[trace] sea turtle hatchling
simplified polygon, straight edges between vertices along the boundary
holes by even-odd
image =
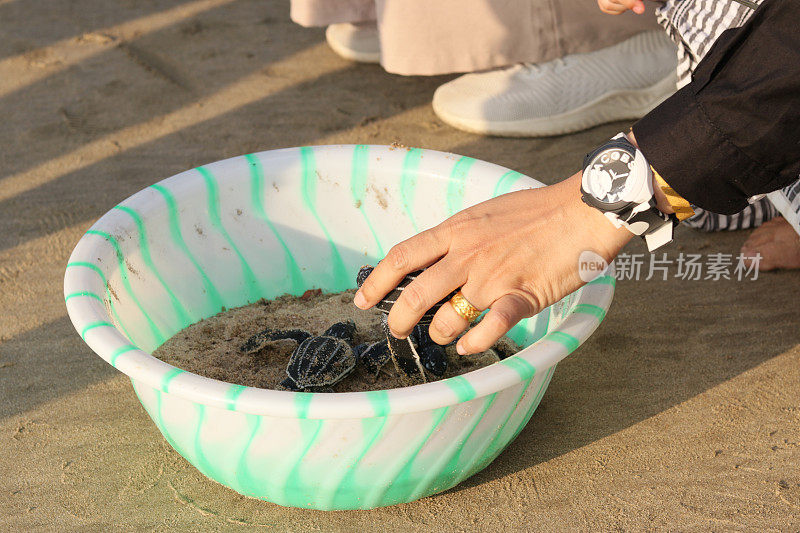
[[[381,321],[389,347],[392,360],[396,368],[406,379],[411,384],[427,382],[424,365],[410,337],[405,339],[398,339],[391,334],[388,324],[388,314],[406,286],[413,282],[422,271],[416,271],[409,274],[391,291],[374,306],[383,313]],[[454,291],[429,309],[420,319],[419,324],[427,325],[431,323],[433,317],[437,310],[453,296]],[[359,271],[356,278],[358,288],[362,285],[373,270],[372,266],[364,266]],[[438,371],[440,365],[433,365]]]
[[[296,391],[307,389],[314,389],[334,385],[352,371],[356,363],[356,357],[350,344],[355,333],[355,324],[351,321],[335,323],[320,336],[312,336],[303,341],[292,354],[286,369],[287,378],[280,383],[281,388]]]
[[[375,306],[379,310],[388,314],[402,293],[405,287],[415,280],[424,270],[418,270],[405,276],[396,287],[381,299]],[[457,291],[453,291],[426,311],[420,320],[420,323],[430,323],[436,311],[451,299]],[[374,267],[368,265],[362,267],[359,271],[356,278],[357,286],[360,287],[371,273]]]

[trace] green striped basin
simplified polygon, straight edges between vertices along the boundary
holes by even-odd
[[[538,406],[558,362],[579,346],[601,322],[613,296],[613,276],[602,276],[548,309],[518,324],[509,335],[526,349],[504,361],[455,378],[408,388],[360,393],[293,393],[252,388],[208,379],[171,366],[148,354],[183,327],[222,311],[286,293],[299,294],[310,288],[339,291],[353,287],[358,267],[379,260],[393,244],[438,223],[459,210],[499,194],[542,185],[535,180],[493,164],[451,154],[425,150],[361,145],[307,147],[263,152],[210,164],[173,176],[135,194],[104,215],[77,244],[65,272],[65,300],[71,320],[87,344],[106,361],[129,376],[140,401],[169,443],[206,476],[240,493],[284,505],[322,509],[362,509],[407,502],[448,489],[485,467],[516,437]]]

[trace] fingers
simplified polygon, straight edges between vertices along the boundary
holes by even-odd
[[[443,345],[451,342],[469,326],[469,322],[458,314],[452,305],[448,302],[439,309],[435,314],[429,329],[429,333],[433,341]],[[477,292],[474,286],[467,284],[461,288],[462,295],[473,305],[482,310],[486,306],[481,306],[480,299],[476,296]]]
[[[773,270],[777,267],[770,258],[777,255],[780,256],[781,250],[774,242],[752,243],[748,244],[749,240],[741,247],[740,252],[743,256],[743,261],[746,266],[751,268],[758,264],[758,271],[769,271]]]
[[[598,5],[603,12],[616,15],[623,13],[628,10],[631,10],[638,14],[644,13],[645,8],[643,0],[598,0]]]
[[[610,14],[616,15],[622,13],[625,9],[618,2],[611,0],[598,0],[598,5],[601,11],[605,13]]]
[[[425,267],[433,263],[446,253],[449,242],[446,231],[441,225],[421,233],[394,246],[384,259],[380,261],[355,295],[354,304],[361,309],[367,309],[373,306],[390,291],[397,286],[406,274]]]
[[[536,311],[528,300],[517,294],[509,294],[500,298],[492,304],[489,311],[480,322],[458,341],[457,348],[458,353],[462,355],[481,352],[491,348],[497,341],[501,337],[522,319],[533,315]]]
[[[436,312],[429,328],[429,334],[432,340],[438,344],[445,345],[451,342],[462,332],[469,326],[469,322],[458,314],[449,302],[444,305]]]
[[[414,281],[404,288],[396,303],[392,307],[388,320],[391,331],[397,338],[405,338],[429,309],[466,281],[466,275],[460,267],[446,257],[421,273]]]

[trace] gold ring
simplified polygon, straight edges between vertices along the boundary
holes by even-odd
[[[480,316],[481,311],[470,303],[463,295],[460,290],[451,298],[450,302],[457,314],[466,320],[471,323]]]

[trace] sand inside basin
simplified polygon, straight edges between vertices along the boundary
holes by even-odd
[[[239,349],[251,336],[267,328],[280,329],[303,329],[315,335],[320,334],[336,321],[351,320],[356,324],[355,344],[378,341],[384,338],[380,320],[381,313],[376,310],[362,311],[352,304],[353,290],[335,294],[327,294],[311,291],[300,297],[285,295],[274,300],[263,300],[247,306],[225,311],[181,330],[153,353],[155,357],[175,366],[200,375],[232,383],[275,390],[286,375],[286,366],[297,344],[287,340],[270,342],[254,353],[244,353]],[[331,389],[335,392],[344,392],[388,389],[405,386],[390,360],[374,378],[361,364]],[[494,350],[463,356],[456,354],[455,345],[447,346],[448,366],[443,378],[462,374],[496,362],[500,359]],[[515,353],[520,348],[505,336],[499,343],[502,353]],[[437,379],[429,374],[428,379]]]

